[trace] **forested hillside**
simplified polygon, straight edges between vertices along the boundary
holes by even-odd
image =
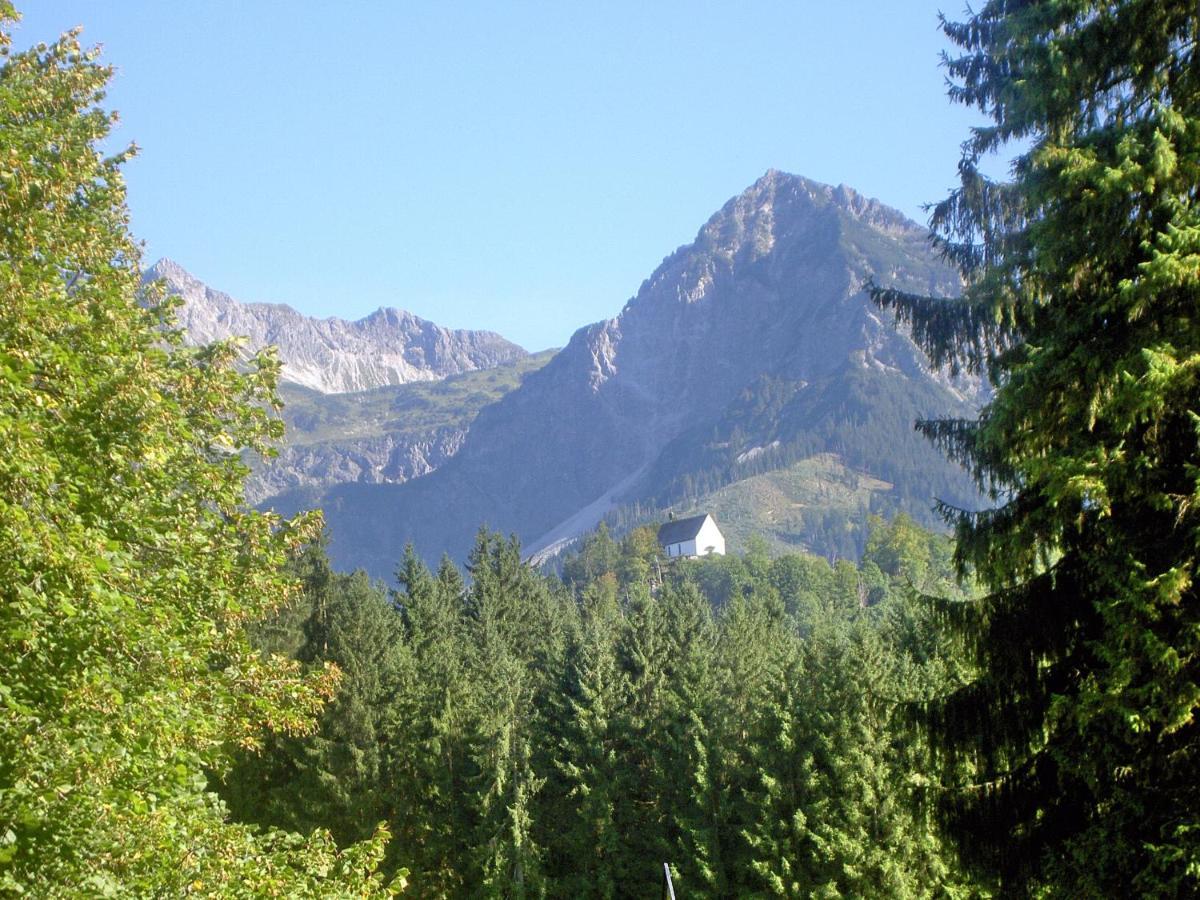
[[[930,379],[896,377],[896,373],[850,361],[827,377],[812,383],[764,374],[743,390],[718,421],[688,430],[670,443],[646,475],[644,495],[622,504],[604,517],[615,531],[695,511],[714,510],[740,552],[749,536],[760,533],[778,548],[800,549],[834,558],[859,558],[868,538],[868,517],[908,514],[927,528],[942,528],[935,500],[968,507],[978,503],[962,470],[934,461],[929,442],[911,426],[939,408],[965,415],[973,408]]]
[[[670,862],[679,897],[790,896],[918,897],[968,895],[982,888],[961,872],[916,802],[923,797],[928,751],[908,740],[903,707],[960,683],[961,672],[912,588],[957,596],[949,543],[901,517],[888,526],[876,519],[862,565],[799,554],[771,558],[761,547],[742,557],[666,561],[652,532],[638,529],[616,543],[602,527],[565,561],[561,580],[523,567],[517,543],[481,531],[464,573],[447,560],[433,573],[411,552],[398,565],[399,592],[330,570],[319,546],[298,563],[306,587],[302,603],[256,630],[263,650],[286,650],[311,668],[337,663],[346,677],[314,736],[273,740],[263,755],[246,754],[226,777],[220,791],[237,819],[303,831],[326,826],[343,842],[365,839],[382,820],[393,835],[388,866],[406,866],[416,896],[656,896],[662,862]]]

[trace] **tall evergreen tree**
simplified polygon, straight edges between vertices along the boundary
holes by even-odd
[[[800,719],[801,770],[808,790],[798,806],[804,822],[799,831],[805,853],[795,861],[803,876],[812,879],[807,890],[816,896],[856,896],[919,897],[945,888],[945,872],[929,864],[929,851],[939,848],[907,805],[907,787],[892,740],[889,716],[900,693],[887,649],[866,613],[847,620],[826,619],[806,642],[804,675],[794,712]]]
[[[224,782],[222,793],[233,814],[239,819],[301,831],[327,827],[341,845],[368,837],[379,822],[395,820],[394,800],[399,790],[391,778],[389,742],[396,727],[393,709],[399,687],[411,666],[408,650],[404,644],[401,619],[384,591],[360,572],[349,576],[330,572],[323,550],[318,546],[305,555],[306,599],[311,612],[302,627],[305,638],[296,655],[306,666],[319,671],[329,664],[337,665],[341,675],[335,697],[323,710],[316,733],[299,737],[278,737],[270,740],[263,752],[244,754]]]
[[[411,663],[404,643],[401,618],[382,588],[372,584],[363,572],[334,576],[322,602],[318,602],[305,626],[306,642],[297,654],[301,661],[318,667],[332,662],[343,673],[337,695],[323,712],[318,730],[293,756],[298,776],[290,787],[293,805],[304,809],[297,825],[306,829],[318,824],[330,829],[340,843],[358,840],[380,821],[395,819],[391,801],[395,794],[388,765],[390,732],[404,724],[390,721],[392,708],[400,682]]]
[[[540,680],[544,680],[549,666],[533,666],[534,661],[548,662],[547,646],[555,642],[548,589],[542,579],[521,562],[519,543],[481,530],[468,564],[472,580],[466,594],[465,610],[468,630],[470,672],[475,691],[470,740],[473,766],[471,797],[475,816],[470,878],[486,896],[536,897],[542,888],[542,847],[536,843],[532,818],[536,796],[545,781],[534,769],[536,709]]]
[[[623,837],[615,821],[615,807],[621,802],[619,785],[621,761],[618,754],[617,716],[625,696],[624,681],[617,662],[616,643],[622,625],[615,578],[607,573],[583,589],[580,628],[568,651],[560,696],[554,701],[558,711],[546,736],[555,743],[552,752],[554,770],[548,774],[543,826],[558,877],[555,892],[568,896],[616,897],[622,895],[618,865],[623,848]]]
[[[618,545],[611,537],[606,523],[601,522],[597,529],[584,537],[578,549],[563,564],[562,580],[569,586],[581,588],[604,574],[614,572],[617,564],[618,554]]]
[[[620,802],[614,813],[619,831],[626,837],[615,878],[622,889],[632,891],[654,873],[662,863],[670,858],[671,847],[666,834],[663,789],[658,762],[658,745],[664,740],[661,725],[667,699],[670,641],[662,607],[644,584],[633,586],[626,599],[624,628],[617,642],[617,661],[626,686],[626,695],[617,718],[618,750],[622,765],[619,783]]]
[[[393,709],[393,733],[388,764],[397,785],[395,841],[405,848],[406,862],[414,874],[414,888],[433,896],[465,896],[464,881],[474,819],[468,787],[470,765],[468,736],[474,699],[463,618],[463,582],[453,562],[445,558],[434,576],[409,546],[397,573],[401,588],[397,601],[403,611],[412,666],[399,689]]]
[[[962,269],[968,286],[959,302],[877,291],[876,298],[909,324],[936,364],[987,372],[997,391],[977,421],[928,422],[923,429],[971,469],[998,506],[980,514],[946,510],[957,526],[959,566],[976,571],[988,593],[976,604],[948,607],[944,614],[967,642],[978,677],[928,709],[927,724],[948,778],[968,766],[971,783],[949,788],[942,805],[944,820],[969,860],[999,874],[1012,892],[1047,886],[1067,896],[1200,893],[1200,601],[1194,579],[1200,535],[1200,316],[1200,12],[1192,0],[1029,2],[993,0],[963,23],[945,22],[944,31],[963,53],[947,61],[953,99],[984,111],[991,123],[972,131],[959,166],[960,184],[934,211],[932,223],[941,247]],[[986,157],[1013,144],[1019,149],[1009,182],[990,181],[980,169]]]
[[[660,595],[667,641],[665,697],[653,749],[664,823],[678,890],[690,896],[721,896],[729,894],[730,864],[729,842],[734,828],[730,828],[730,754],[737,749],[719,715],[725,710],[717,694],[732,689],[731,681],[723,679],[716,647],[718,635],[710,604],[693,583],[664,587]]]

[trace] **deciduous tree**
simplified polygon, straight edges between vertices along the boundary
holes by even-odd
[[[230,343],[186,351],[169,328],[170,306],[140,292],[139,249],[130,236],[120,168],[132,151],[105,157],[100,151],[114,117],[99,106],[110,73],[72,32],[48,46],[11,54],[8,30],[16,13],[0,0],[0,447],[0,798],[0,893],[43,897],[99,895],[331,896],[383,892],[371,871],[382,850],[379,839],[340,854],[326,834],[305,839],[228,824],[202,773],[221,768],[229,747],[254,745],[265,729],[296,733],[308,729],[335,685],[329,670],[302,677],[295,664],[252,651],[243,625],[285,604],[296,588],[282,572],[287,555],[314,535],[315,520],[284,521],[244,509],[240,449],[262,447],[277,429],[268,412],[278,365],[265,356],[243,373]]]

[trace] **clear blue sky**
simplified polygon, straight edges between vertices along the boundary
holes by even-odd
[[[636,2],[323,2],[109,0],[25,0],[15,42],[24,47],[78,24],[118,70],[107,101],[123,116],[118,137],[143,149],[127,171],[134,230],[147,245],[147,262],[168,255],[210,284],[245,300],[286,302],[311,315],[357,318],[382,305],[400,306],[447,326],[493,329],[531,349],[562,345],[577,327],[615,314],[666,254],[692,238],[709,215],[771,167],[853,187],[925,222],[921,204],[941,198],[953,181],[959,146],[977,115],[946,100],[934,0],[871,0],[716,3]]]

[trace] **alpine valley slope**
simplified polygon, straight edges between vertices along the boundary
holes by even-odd
[[[906,289],[950,296],[960,291],[959,277],[930,251],[926,231],[876,200],[772,170],[710,218],[693,243],[668,256],[616,318],[582,328],[548,364],[527,376],[519,387],[480,411],[458,453],[434,472],[402,484],[342,484],[323,492],[296,490],[274,498],[272,505],[284,512],[319,504],[326,512],[334,564],[387,577],[410,541],[426,559],[463,558],[481,524],[518,535],[529,551],[551,551],[614,513],[693,504],[707,492],[765,471],[817,456],[884,482],[883,498],[862,512],[906,510],[928,523],[935,496],[960,505],[974,498],[968,479],[912,430],[915,417],[971,414],[979,399],[978,383],[956,382],[929,370],[920,351],[867,298],[862,286],[868,277]],[[795,541],[828,550],[799,533]]]
[[[243,303],[203,283],[171,260],[162,259],[145,273],[145,280],[162,280],[167,291],[182,298],[176,320],[192,346],[232,337],[245,338],[247,356],[268,345],[276,345],[282,365],[279,393],[284,403],[285,438],[273,461],[252,460],[246,498],[254,504],[268,502],[277,493],[300,488],[319,491],[345,482],[398,483],[428,473],[446,461],[460,448],[477,411],[516,387],[522,376],[544,364],[553,352],[532,355],[492,332],[449,330],[398,309],[382,309],[358,321],[310,318],[283,304]]]
[[[299,488],[319,491],[341,483],[399,483],[427,474],[442,465],[460,449],[477,412],[517,387],[523,377],[546,363],[556,351],[548,350],[491,368],[466,372],[435,381],[419,381],[349,393],[327,394],[284,382],[277,391],[284,404],[282,415],[286,428],[284,440],[273,460],[251,460],[251,472],[246,484],[246,499],[255,504],[269,503],[275,494]]]

